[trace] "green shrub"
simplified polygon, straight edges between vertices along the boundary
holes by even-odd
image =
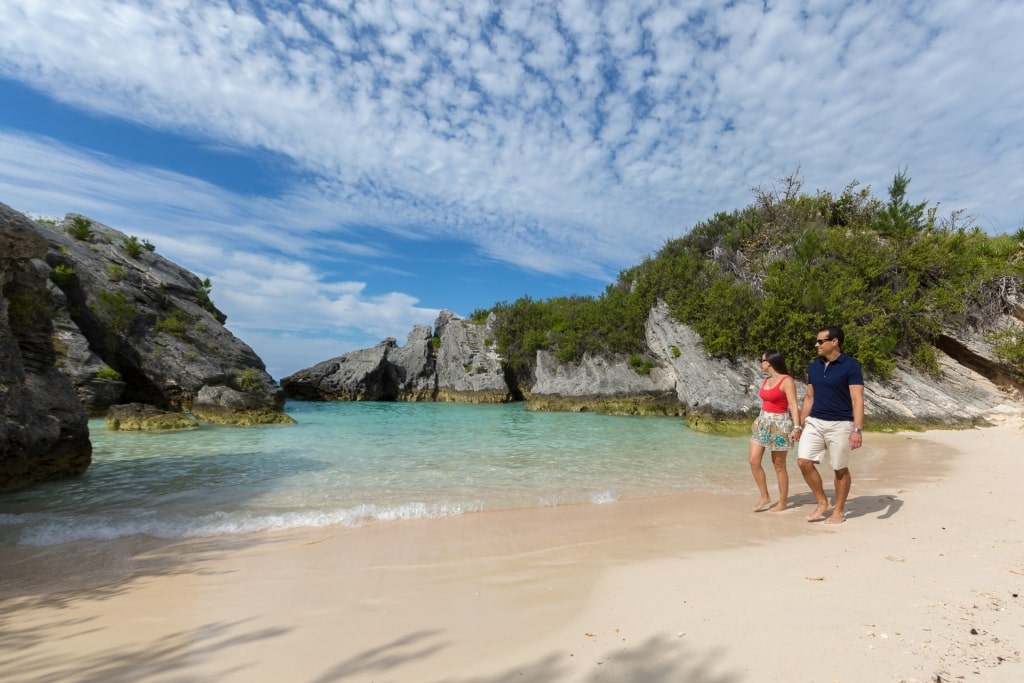
[[[66,228],[66,232],[75,239],[83,241],[89,240],[93,237],[93,233],[91,229],[92,221],[82,216],[74,216],[71,220],[70,225]]]
[[[679,358],[681,354],[681,352],[679,348],[678,347],[673,345],[671,348],[671,353],[673,358]]]
[[[126,277],[127,273],[126,269],[119,264],[109,264],[107,267],[107,277],[112,281],[118,282],[122,280]]]
[[[210,278],[207,277],[200,282],[200,287],[196,292],[196,296],[200,306],[209,312],[214,313],[215,309],[214,305],[210,297],[210,293],[212,289],[212,284]]]
[[[180,309],[173,309],[163,318],[157,321],[154,326],[154,331],[164,333],[185,340],[187,337],[188,326],[191,321],[190,317],[187,313]]]
[[[440,337],[432,337],[431,342],[432,344],[435,349],[439,349],[441,347],[442,343]]]
[[[98,296],[99,302],[97,314],[104,318],[112,331],[118,334],[123,334],[127,332],[136,315],[136,309],[123,292],[101,291]]]
[[[472,311],[468,319],[471,322],[477,324],[481,324],[485,323],[491,311],[490,309],[485,309],[479,308]]]
[[[262,388],[262,383],[259,372],[255,369],[251,368],[247,368],[237,372],[235,376],[235,384],[242,392],[254,393],[258,391]]]
[[[122,247],[131,258],[138,258],[145,250],[144,246],[139,241],[135,235],[132,235],[122,240]]]
[[[95,377],[97,379],[107,381],[121,381],[121,376],[115,369],[108,367],[104,367],[96,372]]]
[[[644,358],[636,354],[630,356],[629,360],[631,367],[638,373],[636,374],[645,375],[649,374],[654,364],[648,359]]]
[[[1024,330],[1017,328],[1012,328],[991,333],[986,337],[993,345],[994,351],[997,357],[1016,366],[1024,371]]]
[[[59,264],[51,270],[49,277],[51,281],[59,287],[63,288],[71,285],[74,281],[77,275],[73,268],[64,264]]]
[[[54,318],[57,312],[46,290],[38,288],[26,288],[3,292],[7,299],[7,312],[9,327],[16,333],[36,329],[46,321]]]

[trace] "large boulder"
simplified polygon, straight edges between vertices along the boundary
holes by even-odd
[[[255,392],[241,391],[222,385],[208,386],[201,388],[192,403],[191,412],[195,417],[205,422],[243,426],[266,424],[294,424],[295,420],[285,413],[269,408],[264,398]]]
[[[32,228],[49,242],[46,254],[51,279],[60,289],[57,321],[58,367],[71,379],[87,411],[100,416],[113,404],[140,403],[178,412],[190,411],[203,387],[222,386],[259,397],[261,414],[283,411],[285,397],[254,351],[225,328],[225,316],[210,300],[210,283],[159,255],[153,245],[78,215],[71,214],[54,225],[34,223]],[[252,411],[240,413],[238,423],[250,423]],[[226,411],[218,412],[226,420]]]
[[[0,414],[3,418],[0,434],[0,490],[16,488],[40,481],[78,476],[91,464],[92,449],[88,431],[88,418],[69,380],[56,367],[57,356],[53,344],[53,320],[56,303],[46,280],[50,269],[42,259],[47,253],[47,243],[36,231],[32,221],[0,203]]]

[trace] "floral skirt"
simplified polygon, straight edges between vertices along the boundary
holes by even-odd
[[[793,428],[793,423],[788,413],[770,413],[762,411],[753,423],[751,429],[751,442],[759,444],[768,450],[776,451],[792,449],[793,444],[790,435]]]

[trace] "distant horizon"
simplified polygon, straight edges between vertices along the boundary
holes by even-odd
[[[31,215],[58,218],[74,212],[151,242],[161,254],[213,283],[211,295],[234,334],[254,348],[276,380],[328,358],[405,334],[446,308],[460,315],[525,296],[599,295],[620,272],[718,212],[741,209],[753,202],[755,188],[777,189],[796,172],[809,192],[840,193],[853,181],[882,198],[897,171],[908,171],[910,201],[938,204],[940,216],[961,209],[989,234],[1012,233],[1024,225],[1024,89],[1012,85],[1024,62],[1016,36],[1024,34],[1024,4],[1007,0],[865,3],[828,7],[796,2],[701,2],[541,3],[528,6],[400,0],[390,3],[275,2],[158,4],[134,0],[9,0],[0,9],[0,201]]]

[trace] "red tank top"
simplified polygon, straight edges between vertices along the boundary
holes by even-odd
[[[786,413],[788,410],[788,400],[781,388],[783,382],[788,375],[781,378],[775,387],[769,388],[767,385],[771,378],[766,378],[763,383],[759,394],[763,401],[762,407],[762,411],[772,413]]]

